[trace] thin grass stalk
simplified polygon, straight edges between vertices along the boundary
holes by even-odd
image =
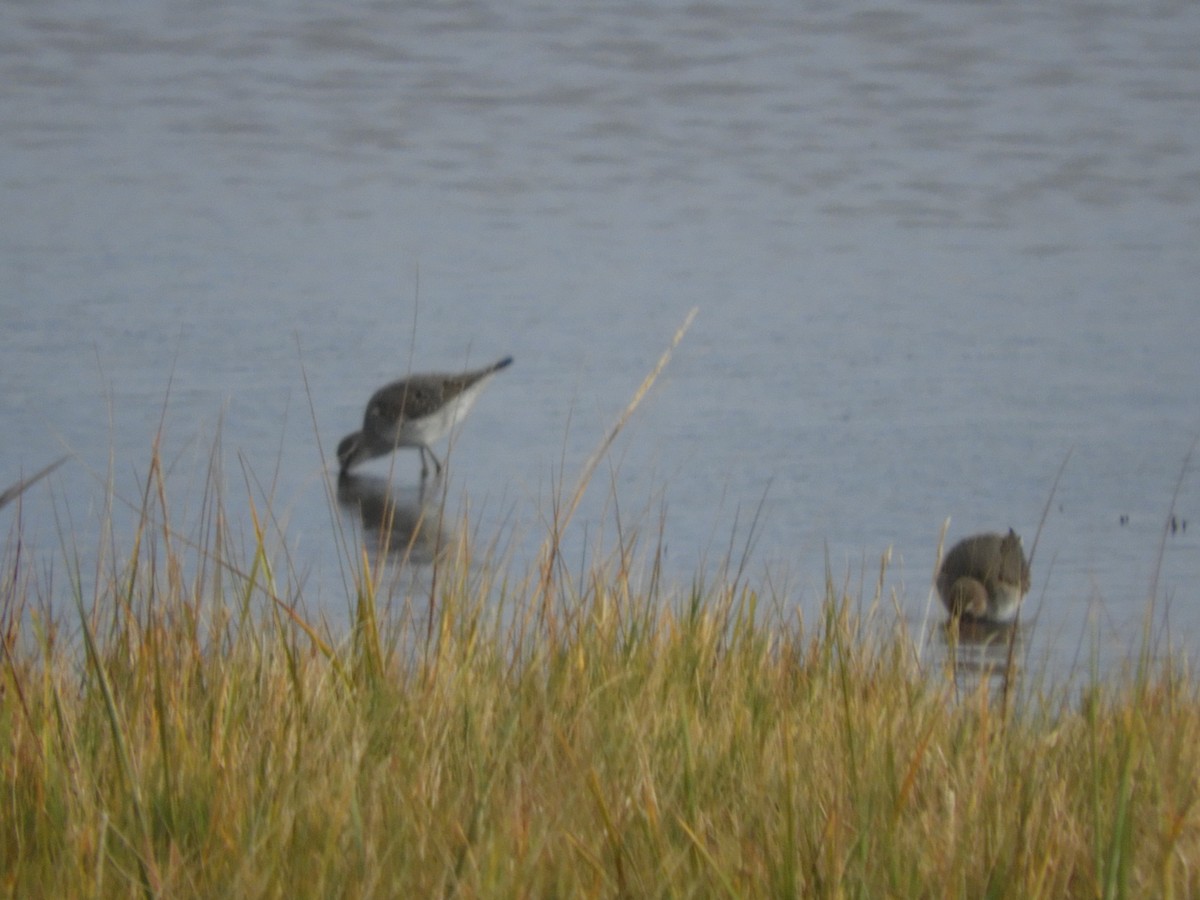
[[[796,787],[794,777],[792,734],[791,729],[785,725],[779,729],[780,742],[783,761],[783,782],[782,813],[784,817],[784,844],[779,865],[775,867],[776,884],[775,889],[775,896],[796,896],[799,888],[797,861],[800,857],[800,850],[797,832],[797,811],[795,805],[795,797]]]
[[[21,622],[25,614],[25,603],[14,598],[20,578],[21,542],[18,538],[13,560],[11,583],[5,590],[3,612],[0,616],[0,650],[3,654],[4,664],[14,691],[22,717],[32,733],[36,733],[35,721],[32,714],[26,692],[22,673],[18,670],[14,652],[21,632]],[[44,765],[45,759],[39,742],[33,744],[39,756],[39,761]],[[0,685],[0,696],[4,688]]]
[[[588,771],[587,786],[599,813],[615,871],[618,894],[623,897],[633,896],[626,871],[626,853],[621,830],[617,827],[608,804],[605,800],[598,776],[594,768]]]
[[[835,596],[842,597],[836,603],[836,614],[832,602],[827,617],[827,633],[825,638],[829,645],[839,684],[842,707],[842,734],[846,749],[846,759],[848,764],[850,788],[853,795],[858,796],[860,792],[859,770],[860,762],[857,735],[852,707],[852,690],[850,680],[850,650],[846,645],[848,627],[846,621],[846,601],[840,592]],[[827,581],[827,597],[835,597],[832,581]]]
[[[177,781],[174,766],[176,756],[170,738],[169,724],[172,718],[166,696],[165,681],[160,634],[160,629],[152,626],[147,636],[147,648],[153,668],[151,673],[154,701],[154,708],[163,772],[167,834],[176,833],[177,813],[176,809],[177,791]],[[177,677],[181,673],[171,672],[172,677]]]
[[[538,594],[542,598],[543,618],[548,615],[548,605],[552,596],[549,578],[560,552],[562,534],[574,515],[598,465],[668,363],[674,351],[691,325],[699,309],[694,307],[689,312],[656,365],[643,381],[631,399],[592,455],[585,463],[572,496],[561,516],[556,508],[551,530],[543,547],[543,580]]]
[[[1142,648],[1139,658],[1139,681],[1142,674],[1148,672],[1153,656],[1154,641],[1151,636],[1157,607],[1158,587],[1166,551],[1167,541],[1171,532],[1171,526],[1176,517],[1176,509],[1186,476],[1191,466],[1191,460],[1200,441],[1200,434],[1193,440],[1181,464],[1172,493],[1168,511],[1164,519],[1158,543],[1144,619],[1144,632]],[[1169,635],[1170,613],[1169,606],[1163,618],[1163,632]]]
[[[313,626],[306,621],[276,593],[265,546],[263,529],[252,496],[247,497],[255,538],[255,549],[250,570],[242,574],[232,567],[228,567],[239,577],[242,587],[240,607],[240,617],[235,633],[239,635],[252,632],[249,627],[251,602],[256,589],[261,590],[273,607],[304,632],[314,646],[330,664],[348,688],[353,680],[342,664],[335,650],[319,634]],[[265,584],[259,584],[259,571],[265,572]],[[256,648],[261,652],[261,644],[256,644]]]
[[[1107,824],[1108,839],[1100,859],[1102,896],[1107,900],[1129,896],[1129,881],[1131,857],[1133,849],[1133,837],[1130,813],[1133,773],[1136,755],[1134,748],[1136,725],[1132,720],[1134,715],[1132,709],[1123,713],[1126,720],[1120,730],[1116,749],[1120,768],[1111,817]]]
[[[457,896],[461,885],[465,868],[474,848],[479,841],[485,814],[491,801],[493,788],[500,771],[506,766],[507,752],[512,743],[519,715],[519,707],[514,703],[510,708],[501,732],[499,745],[489,761],[485,779],[477,793],[466,833],[455,862],[452,879],[444,893],[445,896]]]
[[[433,563],[430,575],[430,586],[428,594],[427,627],[426,631],[425,658],[429,659],[433,634],[435,610],[438,606],[438,593],[439,582],[442,576],[442,549],[441,545],[442,535],[442,530],[445,520],[445,505],[448,499],[444,486],[438,504],[438,515],[436,524]],[[437,670],[435,654],[435,666],[429,673],[429,678],[435,678]]]
[[[139,781],[136,774],[109,678],[81,602],[78,607],[85,650],[90,667],[100,687],[107,721],[117,754],[118,770],[123,784],[129,795],[139,833],[133,851],[138,867],[143,895],[154,898],[157,894],[151,871],[151,864],[153,849],[152,832],[146,811]]]
[[[15,500],[36,483],[49,475],[68,460],[71,456],[63,456],[27,478],[20,479],[0,493],[0,509]]]
[[[690,826],[681,817],[676,816],[677,823],[689,840],[691,847],[705,864],[705,868],[710,878],[714,879],[721,888],[725,896],[739,898],[742,894],[735,887],[722,867],[713,857],[702,840]]]
[[[382,651],[376,608],[376,578],[370,578],[364,582],[357,596],[355,617],[351,624],[356,662],[361,676],[371,687],[378,685],[383,676]],[[362,561],[365,572],[370,570],[370,564],[365,547]],[[382,577],[381,570],[376,577]]]

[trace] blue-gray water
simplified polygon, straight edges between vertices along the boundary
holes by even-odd
[[[348,514],[326,500],[333,452],[375,387],[410,370],[451,370],[513,354],[517,362],[490,385],[452,447],[448,502],[523,568],[533,555],[556,494],[569,494],[582,467],[693,306],[699,313],[664,374],[612,449],[573,523],[569,547],[616,543],[614,493],[623,527],[640,522],[652,542],[664,509],[667,576],[683,585],[753,537],[750,576],[808,612],[821,597],[828,558],[836,580],[872,585],[880,556],[891,547],[887,592],[914,625],[924,620],[940,529],[948,517],[950,541],[976,530],[1016,527],[1029,543],[1050,500],[1035,559],[1030,656],[1065,670],[1096,628],[1106,666],[1137,642],[1152,590],[1174,641],[1191,653],[1200,637],[1200,476],[1183,462],[1200,430],[1200,5],[900,2],[873,6],[814,2],[600,3],[574,7],[526,0],[437,3],[38,2],[0,5],[0,487],[69,451],[76,459],[25,495],[20,510],[26,548],[63,569],[58,532],[65,524],[84,559],[98,546],[111,463],[120,542],[164,412],[172,521],[194,522],[217,435],[228,510],[248,532],[247,495],[272,508],[309,603],[346,608],[333,522]],[[416,452],[399,454],[393,476],[406,490],[419,475]],[[1160,539],[1173,504],[1189,528]]]

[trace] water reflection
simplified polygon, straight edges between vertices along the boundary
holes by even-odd
[[[360,520],[364,537],[369,541],[368,548],[375,557],[386,556],[397,562],[412,565],[430,565],[450,544],[449,537],[441,525],[441,512],[436,500],[440,495],[441,479],[424,480],[416,487],[401,487],[380,476],[348,474],[338,478],[337,501],[344,512]]]
[[[1020,622],[1000,623],[955,619],[932,626],[954,672],[957,684],[968,690],[985,679],[996,689],[1002,689],[1008,680],[1019,673],[1025,650],[1026,629]]]

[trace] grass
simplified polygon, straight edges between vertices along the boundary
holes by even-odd
[[[308,622],[277,585],[261,539],[239,560],[214,513],[205,540],[186,542],[151,512],[155,490],[147,489],[145,526],[128,558],[107,561],[108,578],[65,622],[50,618],[36,576],[10,564],[3,583],[4,649],[0,714],[0,890],[16,897],[729,896],[1187,897],[1200,893],[1200,709],[1194,677],[1177,665],[1112,677],[1071,698],[1045,690],[1014,706],[999,703],[985,680],[963,693],[951,673],[922,663],[909,636],[830,584],[821,619],[807,625],[743,582],[640,592],[631,581],[636,542],[627,539],[611,560],[573,578],[551,560],[510,590],[488,566],[472,565],[466,527],[443,559],[434,618],[378,614],[375,574],[366,561],[358,566],[354,623],[343,637]]]
[[[54,586],[11,540],[0,579],[0,891],[11,897],[1088,897],[1200,896],[1200,703],[1195,676],[1179,661],[1140,665],[1073,692],[1048,686],[999,699],[985,677],[966,687],[875,603],[828,583],[820,617],[804,623],[785,599],[750,583],[737,565],[718,583],[676,589],[639,570],[639,540],[627,530],[604,560],[573,574],[556,550],[579,497],[575,492],[552,516],[542,557],[531,573],[514,573],[475,551],[465,522],[436,561],[429,616],[380,602],[381,570],[347,541],[353,621],[339,634],[305,611],[300,588],[276,572],[262,524],[271,517],[247,500],[253,532],[246,547],[231,537],[225,497],[213,486],[190,538],[171,523],[155,451],[131,550],[102,549],[93,592],[85,596],[77,552],[67,552],[70,587]],[[52,614],[66,599],[74,612]]]

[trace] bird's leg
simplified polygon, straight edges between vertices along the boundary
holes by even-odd
[[[422,448],[427,452],[434,463],[436,476],[441,477],[443,468],[442,463],[434,453],[431,448],[427,447]]]
[[[433,462],[435,469],[435,476],[440,477],[442,473],[442,465],[440,461],[430,448],[425,445],[420,445],[419,448],[421,455],[422,468],[421,473],[422,480],[426,479],[428,475],[428,469],[426,461],[426,453]]]

